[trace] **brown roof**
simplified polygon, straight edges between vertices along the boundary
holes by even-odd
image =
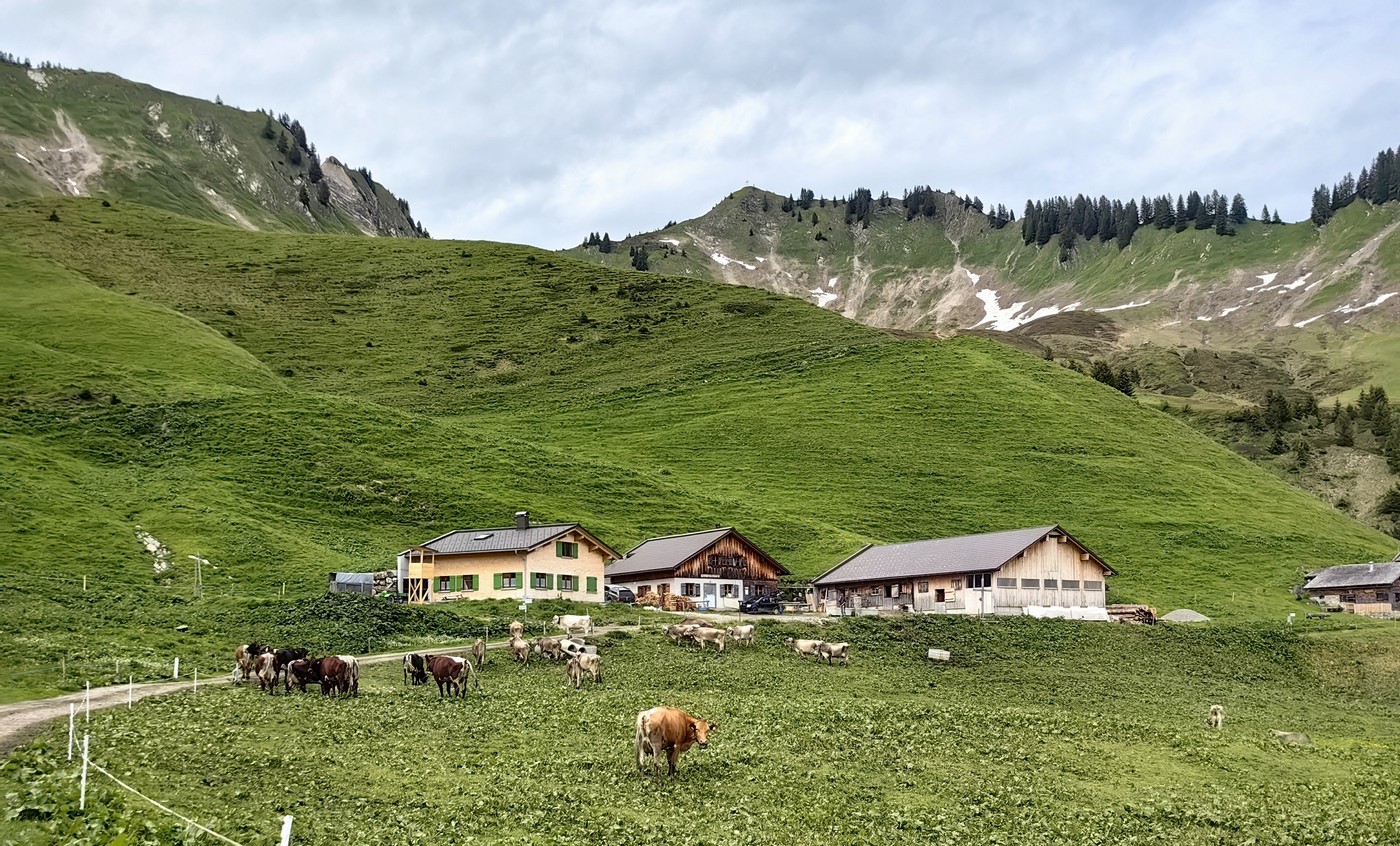
[[[419,545],[424,548],[440,554],[465,554],[528,551],[539,547],[573,530],[577,530],[589,538],[609,557],[619,557],[619,553],[599,540],[578,523],[563,524],[532,525],[524,529],[513,527],[457,530],[440,536]]]
[[[867,546],[815,579],[812,584],[819,585],[873,581],[996,570],[1052,532],[1062,533],[1087,553],[1110,574],[1115,572],[1090,551],[1057,525],[877,546]]]
[[[605,573],[608,578],[646,572],[672,570],[699,554],[707,548],[728,535],[733,534],[775,567],[783,576],[790,572],[770,557],[735,529],[731,527],[721,527],[715,529],[676,535],[653,538],[644,541],[625,555],[606,566]]]

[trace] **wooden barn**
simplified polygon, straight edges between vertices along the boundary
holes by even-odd
[[[1313,598],[1323,604],[1370,616],[1389,616],[1400,613],[1400,562],[1385,562],[1335,566],[1310,574],[1302,588]]]
[[[602,603],[603,595],[604,564],[620,555],[577,523],[539,525],[530,523],[528,511],[517,512],[513,527],[456,530],[405,550],[397,558],[400,591],[407,594],[409,603],[426,603],[448,600],[505,598],[523,600],[560,598]]]
[[[983,615],[992,614],[1027,614],[1036,616],[1107,620],[1105,579],[1115,571],[1058,525],[1041,527],[886,545],[865,547],[813,581],[818,600],[831,613],[876,613],[888,611]]]
[[[712,609],[737,609],[744,599],[777,591],[779,578],[790,572],[732,527],[722,527],[711,530],[648,539],[606,567],[607,584],[632,589],[639,598],[651,593],[663,595],[673,593],[692,599],[698,607]]]

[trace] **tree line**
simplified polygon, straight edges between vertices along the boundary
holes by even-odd
[[[1362,168],[1358,177],[1349,172],[1329,189],[1325,182],[1313,190],[1310,218],[1314,225],[1320,227],[1324,225],[1340,210],[1359,198],[1377,205],[1391,201],[1400,200],[1400,167],[1395,148],[1388,148],[1377,153],[1368,166]]]

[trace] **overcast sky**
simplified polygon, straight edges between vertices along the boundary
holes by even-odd
[[[0,50],[74,67],[111,72],[183,94],[287,112],[301,121],[321,153],[370,170],[438,237],[502,240],[560,249],[597,230],[617,237],[700,215],[735,188],[750,184],[787,194],[806,186],[827,196],[929,184],[1022,210],[1026,199],[1081,193],[1121,198],[1196,190],[1243,194],[1253,214],[1265,203],[1291,221],[1306,217],[1312,188],[1368,164],[1378,150],[1400,144],[1400,2],[1372,2],[1003,2],[996,3],[848,2],[419,2],[89,2],[0,0]]]

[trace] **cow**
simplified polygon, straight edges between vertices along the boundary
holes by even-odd
[[[556,660],[566,656],[561,645],[563,639],[556,637],[546,637],[537,638],[534,642],[533,649],[535,653]]]
[[[345,669],[340,678],[340,694],[349,693],[353,696],[358,697],[359,664],[356,657],[348,655],[338,656],[344,664]]]
[[[305,659],[309,652],[303,648],[283,648],[273,651],[276,658],[274,666],[279,678],[284,674],[286,666],[295,660]]]
[[[755,626],[750,624],[748,625],[735,626],[728,629],[727,634],[729,638],[737,643],[752,643],[755,635]]]
[[[1274,741],[1282,746],[1286,745],[1307,746],[1313,745],[1311,739],[1307,734],[1300,732],[1291,732],[1271,729],[1270,733]]]
[[[785,638],[784,645],[793,649],[799,656],[818,655],[818,647],[825,642],[820,640]]]
[[[832,643],[830,642],[821,642],[817,648],[817,657],[818,661],[825,658],[828,664],[831,665],[834,657],[842,660],[844,664],[849,664],[849,656],[848,652],[850,643],[844,642]]]
[[[477,692],[481,691],[479,678],[470,660],[455,656],[433,656],[427,665],[439,689],[440,699],[446,690],[446,696],[465,696],[467,687],[474,682]]]
[[[276,660],[275,654],[268,652],[264,652],[257,657],[255,672],[259,682],[259,689],[274,695],[277,677]]]
[[[484,667],[487,648],[484,640],[479,637],[470,648],[470,652],[475,662],[476,667],[478,670]]]
[[[659,706],[639,713],[636,718],[635,747],[639,772],[646,773],[646,757],[651,755],[651,770],[654,774],[659,767],[660,755],[666,752],[668,763],[668,774],[674,777],[679,756],[697,742],[702,749],[707,746],[709,733],[717,730],[717,724],[698,719],[679,709],[666,706]]]
[[[246,682],[255,674],[257,658],[267,649],[264,645],[255,642],[241,645],[235,651],[235,657],[238,670],[241,674],[240,682]]]
[[[1225,713],[1222,705],[1216,704],[1210,706],[1206,722],[1209,728],[1217,730],[1222,729],[1225,718]]]
[[[562,629],[564,633],[570,635],[576,632],[585,636],[593,634],[593,623],[590,615],[558,615],[553,618],[552,623],[555,627]]]
[[[528,662],[531,646],[530,642],[518,637],[513,637],[508,645],[508,649],[513,659],[523,663]]]
[[[424,655],[410,653],[404,655],[403,664],[403,674],[405,686],[411,685],[418,686],[427,682],[426,659]]]
[[[511,638],[519,638],[523,636],[524,630],[524,626],[519,620],[513,620],[509,626],[509,631]]]
[[[342,658],[335,656],[327,656],[320,659],[317,674],[320,680],[321,690],[323,696],[339,692],[340,679],[346,672],[346,666]]]
[[[671,638],[678,646],[682,639],[687,639],[692,631],[701,627],[699,624],[692,624],[682,623],[669,626],[665,631],[666,636]]]
[[[721,629],[708,627],[699,627],[690,631],[688,636],[696,642],[703,652],[706,643],[716,643],[720,652],[724,651],[728,633]]]
[[[577,662],[580,669],[580,681],[582,672],[589,673],[594,683],[601,684],[603,679],[602,675],[601,658],[598,654],[582,653],[571,659],[571,662]]]
[[[301,693],[306,693],[306,684],[311,683],[324,684],[320,672],[320,659],[299,659],[291,662],[287,665],[285,675],[285,692],[289,694],[292,687],[295,683]]]
[[[580,687],[584,671],[577,657],[569,659],[566,664],[566,686],[571,686],[576,689]]]

